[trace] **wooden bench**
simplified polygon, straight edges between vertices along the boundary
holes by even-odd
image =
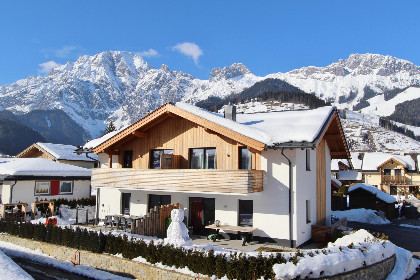
[[[214,224],[204,227],[210,229],[214,229],[216,230],[216,234],[213,238],[214,243],[216,240],[216,236],[218,235],[220,230],[224,231],[224,232],[229,231],[238,232],[236,233],[242,237],[242,246],[246,246],[245,245],[248,238],[249,237],[253,235],[251,234],[259,228],[248,227],[244,226],[240,226],[222,225],[217,226]]]

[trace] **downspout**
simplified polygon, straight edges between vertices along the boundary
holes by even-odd
[[[14,203],[12,202],[13,194],[13,187],[17,184],[17,180],[15,180],[15,183],[11,186],[10,193],[10,198],[9,203]]]
[[[292,248],[294,247],[293,240],[293,225],[292,206],[292,168],[291,161],[284,153],[284,149],[286,148],[282,148],[281,151],[282,156],[288,161],[289,171],[289,215],[289,231],[290,247]]]

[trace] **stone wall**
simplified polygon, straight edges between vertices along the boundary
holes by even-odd
[[[80,250],[80,265],[86,265],[112,272],[118,272],[130,274],[138,279],[151,280],[149,279],[170,280],[192,280],[198,278],[188,275],[187,275],[173,271],[163,269],[153,266],[105,254],[99,254],[86,251]],[[57,245],[20,238],[10,235],[0,234],[0,241],[10,242],[11,243],[34,250],[40,249],[43,253],[63,261],[69,261],[74,262],[76,249]],[[200,279],[205,279],[200,275]]]
[[[145,264],[105,254],[98,254],[81,250],[80,253],[80,264],[113,272],[120,272],[129,274],[139,279],[180,280],[192,280],[198,278],[195,277]],[[351,280],[356,279],[371,280],[378,280],[385,279],[393,270],[396,260],[395,254],[392,257],[372,265],[364,267],[345,273],[318,279]],[[44,253],[63,261],[74,261],[75,253],[76,249],[42,242],[35,241],[4,234],[0,234],[0,241],[8,242],[34,250],[40,249]],[[205,279],[200,275],[200,279]]]
[[[392,271],[396,262],[396,257],[394,255],[389,258],[382,261],[369,266],[366,266],[349,272],[336,275],[323,278],[318,278],[318,279],[341,280],[353,280],[357,279],[370,280],[382,280],[387,278],[387,277]]]

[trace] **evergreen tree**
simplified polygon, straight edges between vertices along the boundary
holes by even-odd
[[[108,123],[107,127],[104,132],[104,135],[114,131],[116,131],[116,129],[115,125],[114,125],[112,120]]]

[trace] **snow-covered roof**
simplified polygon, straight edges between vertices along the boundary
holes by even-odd
[[[46,176],[69,177],[71,176],[76,177],[91,177],[92,171],[88,169],[72,165],[56,162],[48,159],[38,158],[0,158],[0,176],[4,178],[10,176]]]
[[[351,152],[351,159],[353,166],[354,169],[359,170],[362,168],[362,160],[360,159],[359,158],[360,153],[358,152]]]
[[[363,162],[363,166],[362,164],[363,171],[367,171],[376,170],[378,169],[380,165],[391,159],[393,159],[407,166],[408,170],[413,171],[415,170],[415,163],[412,157],[408,155],[396,155],[385,153],[375,152],[373,153],[364,153]]]
[[[359,189],[363,189],[373,194],[379,199],[387,203],[392,203],[396,202],[396,198],[388,194],[383,192],[377,188],[369,184],[364,183],[360,183],[349,187],[348,191],[349,193],[355,190]]]
[[[314,142],[318,136],[332,112],[334,107],[328,106],[310,110],[289,111],[251,114],[236,114],[236,122],[225,118],[220,114],[211,112],[189,104],[178,102],[175,106],[188,112],[236,132],[267,145],[271,145],[292,142]]]
[[[90,150],[96,147],[104,142],[118,133],[123,129],[120,130],[111,132],[100,137],[92,140],[86,143],[83,147],[83,149],[88,150]]]
[[[347,159],[332,159],[331,162],[331,170],[333,171],[338,170],[336,171],[340,170],[339,167],[339,162],[341,162],[350,168],[350,165]]]
[[[338,179],[344,181],[361,181],[362,179],[362,174],[360,171],[350,170],[348,171],[339,171],[337,174]]]
[[[85,157],[87,156],[83,154],[79,155],[75,153],[76,147],[72,145],[57,144],[49,143],[42,143],[38,142],[37,145],[50,154],[55,158],[59,160],[83,161],[93,161],[97,160],[97,156],[96,154],[88,155],[92,158]]]
[[[332,176],[331,177],[331,181],[333,181],[336,185],[341,186],[342,184],[339,180]]]

